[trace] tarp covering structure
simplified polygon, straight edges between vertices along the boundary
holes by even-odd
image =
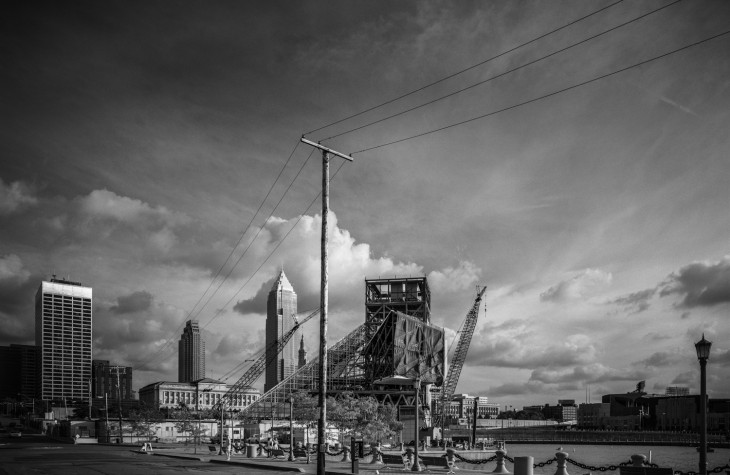
[[[444,381],[446,352],[444,330],[440,328],[400,312],[391,312],[386,318],[365,348],[365,358],[368,363],[366,367],[366,379],[371,383],[377,384],[378,381],[383,381],[393,378],[404,378],[408,380],[420,379],[423,385],[431,383],[441,385]]]

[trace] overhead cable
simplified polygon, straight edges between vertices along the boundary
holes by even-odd
[[[534,64],[578,46],[596,38],[618,29],[651,15],[682,1],[683,0],[676,0],[668,4],[646,13],[599,33],[546,55],[518,66],[511,69],[450,93],[421,104],[373,121],[365,124],[323,139],[322,141],[330,140],[368,127],[432,104],[466,91]]]
[[[330,123],[308,132],[305,135],[311,134],[353,118],[392,103],[455,77],[485,64],[517,50],[542,39],[612,7],[622,2],[624,0],[618,0],[591,13],[570,22],[566,24],[502,52],[496,55],[430,83],[411,91],[371,107],[359,112]]]
[[[352,155],[392,145],[428,135],[494,115],[545,99],[562,93],[600,80],[652,62],[693,47],[721,37],[730,34],[730,30],[726,31],[670,51],[655,57],[650,58],[612,72],[601,75],[596,77],[526,101],[494,111],[461,121],[418,134],[413,135],[378,145],[365,148],[352,153]]]

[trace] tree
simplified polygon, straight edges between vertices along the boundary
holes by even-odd
[[[331,399],[331,406],[328,400],[328,413],[332,413],[331,420],[340,430],[354,437],[359,437],[371,442],[376,442],[383,438],[390,438],[403,428],[403,424],[397,420],[396,408],[390,405],[386,406],[378,403],[376,399],[370,396],[357,398],[352,392],[344,392],[339,399]]]
[[[141,407],[141,408],[131,411],[128,418],[130,420],[132,433],[133,433],[139,437],[145,437],[149,442],[155,434],[160,423],[163,422],[164,418],[163,414],[157,409],[152,407]]]

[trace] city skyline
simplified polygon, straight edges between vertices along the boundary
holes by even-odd
[[[588,385],[593,395],[631,391],[638,380],[647,380],[646,392],[662,394],[667,386],[685,385],[698,393],[699,370],[693,344],[704,334],[713,344],[707,371],[710,397],[730,395],[730,291],[729,138],[724,130],[730,114],[730,35],[720,36],[730,23],[730,4],[714,1],[667,3],[560,2],[547,8],[542,2],[341,2],[336,5],[265,3],[172,4],[153,1],[132,9],[125,3],[40,4],[33,1],[15,5],[0,44],[6,65],[0,73],[0,99],[6,118],[0,143],[0,345],[34,343],[34,294],[40,282],[56,272],[94,287],[93,357],[134,368],[135,387],[176,378],[177,340],[187,320],[197,319],[208,343],[208,377],[217,379],[264,348],[267,296],[283,263],[296,287],[300,314],[319,307],[320,155],[298,144],[301,134],[354,157],[353,163],[332,162],[330,256],[330,340],[334,342],[364,321],[365,278],[427,276],[431,290],[433,324],[445,327],[450,344],[473,301],[477,284],[489,286],[457,390],[520,406],[572,398],[582,402]],[[462,74],[380,108],[322,130],[314,130],[462,70]],[[463,92],[359,130],[355,128],[467,87]],[[312,321],[302,330],[311,360],[316,357],[318,330]],[[606,7],[596,14],[491,61],[486,60]],[[651,59],[644,64],[559,93],[555,92]],[[559,53],[550,54],[615,27],[609,32]],[[363,151],[440,128],[439,132]],[[259,209],[282,168],[281,178]]]

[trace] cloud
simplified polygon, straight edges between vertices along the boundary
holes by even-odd
[[[647,358],[637,363],[647,367],[658,368],[675,366],[683,361],[685,357],[674,352],[661,351],[654,353]]]
[[[252,298],[239,301],[233,307],[234,311],[246,315],[246,314],[265,313],[267,308],[268,295],[272,288],[275,280],[278,276],[272,276],[271,278],[262,284],[257,292]]]
[[[672,385],[689,385],[695,382],[697,377],[697,371],[688,371],[678,374],[671,382]]]
[[[523,383],[512,383],[512,382],[489,388],[486,392],[491,397],[512,396],[521,395],[519,396],[532,395],[544,395],[545,389],[545,385],[538,381],[531,380]]]
[[[632,313],[639,313],[648,310],[650,306],[649,301],[656,293],[656,288],[652,288],[636,292],[614,299],[610,303],[633,308]]]
[[[110,307],[111,311],[118,314],[132,313],[149,309],[153,300],[153,296],[147,291],[138,291],[125,296],[121,296],[117,298],[117,305]]]
[[[546,369],[537,369],[532,372],[530,380],[548,384],[585,382],[592,383],[599,383],[613,381],[630,381],[647,379],[651,372],[634,369],[617,369],[606,366],[600,363],[593,363],[588,365],[579,366],[569,369],[556,370]]]
[[[467,358],[468,364],[474,365],[510,368],[531,369],[548,367],[553,368],[590,363],[596,359],[598,352],[593,339],[586,335],[578,334],[569,335],[558,341],[550,339],[546,340],[531,330],[529,322],[525,320],[507,322],[499,325],[488,325],[481,329],[478,335],[474,336]]]
[[[665,296],[676,294],[684,297],[680,305],[686,308],[707,307],[730,302],[730,256],[726,256],[716,262],[696,262],[688,265],[671,274],[660,286],[660,295]]]
[[[7,185],[0,177],[0,215],[8,215],[27,206],[35,205],[38,201],[33,192],[28,186],[21,182],[17,181]]]
[[[319,307],[320,283],[320,238],[321,216],[306,216],[285,220],[273,217],[264,225],[260,237],[252,244],[250,253],[265,256],[274,251],[280,238],[289,232],[286,242],[274,252],[270,263],[260,275],[264,275],[254,295],[238,301],[233,308],[240,314],[265,313],[267,296],[282,264],[288,278],[297,294],[299,312]],[[364,280],[370,278],[397,276],[425,276],[424,267],[412,262],[399,262],[388,256],[373,256],[370,245],[366,243],[358,243],[348,230],[340,227],[335,213],[329,213],[329,299],[330,312],[339,312],[348,314],[338,319],[346,327],[362,319]],[[481,271],[476,265],[468,261],[461,261],[458,265],[434,270],[427,274],[429,285],[443,293],[443,304],[448,307],[448,295],[471,290]],[[463,312],[457,316],[463,320]]]
[[[17,286],[27,281],[31,273],[26,269],[25,269],[21,260],[16,254],[8,254],[0,257],[0,282],[4,285]]]
[[[562,303],[585,299],[591,295],[596,289],[610,284],[612,280],[612,275],[599,269],[587,269],[568,280],[562,281],[540,294],[540,300],[546,302],[551,302]]]

